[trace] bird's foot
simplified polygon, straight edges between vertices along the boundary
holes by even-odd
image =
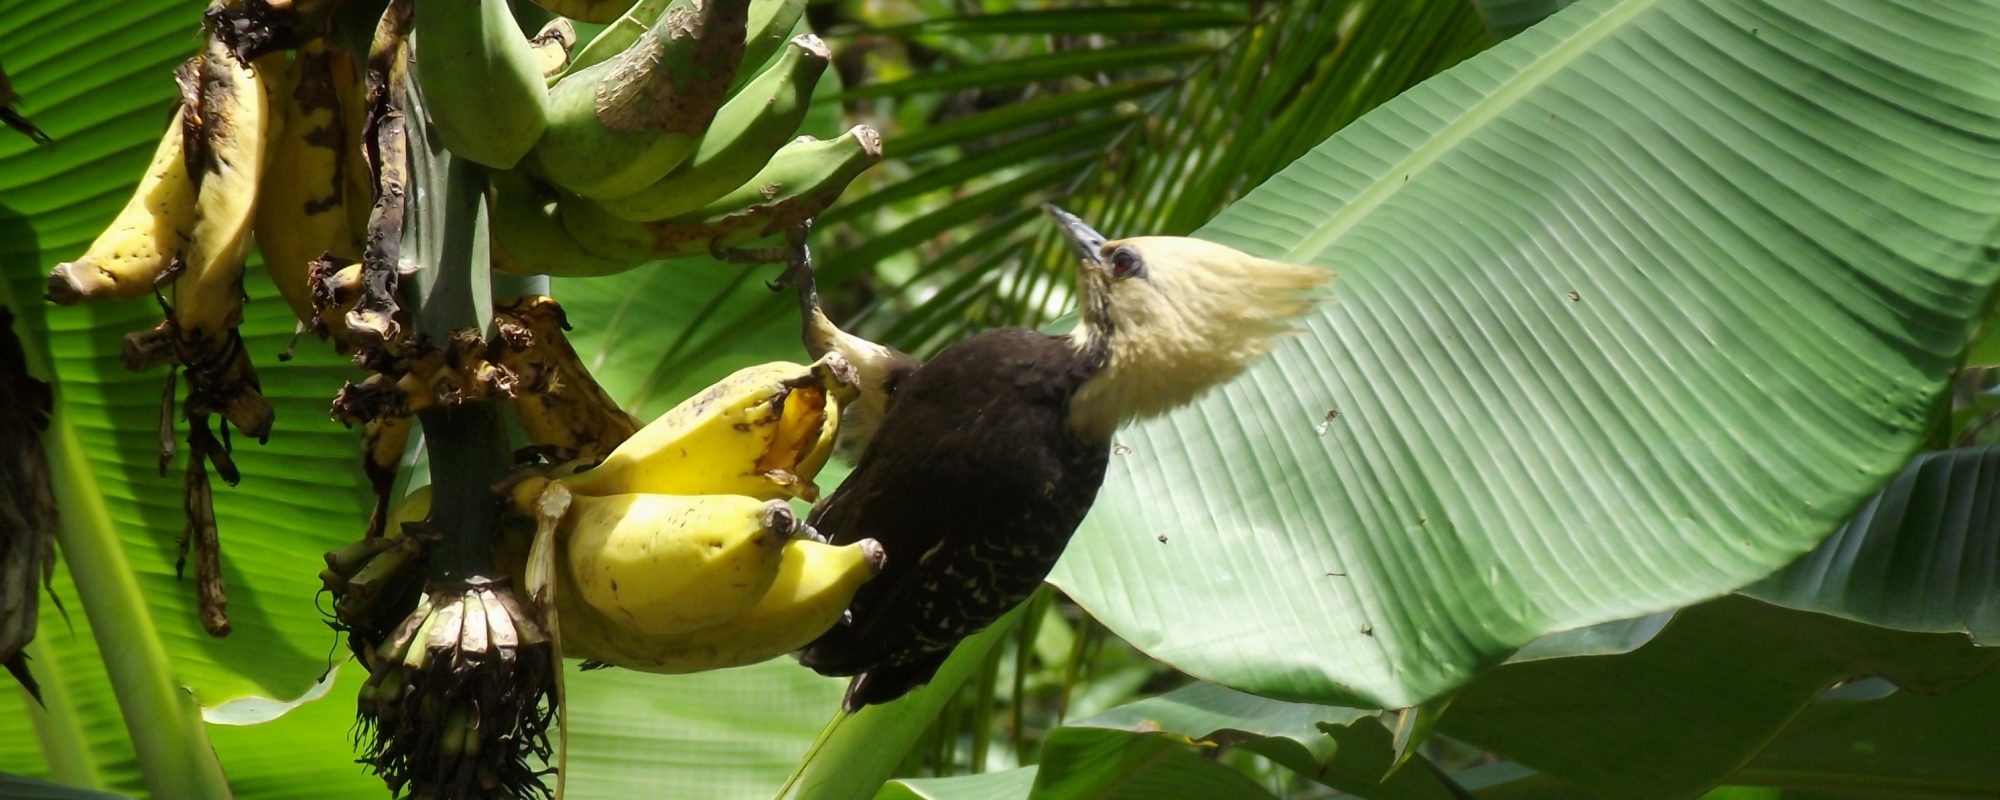
[[[796,285],[803,296],[815,293],[811,253],[807,241],[814,221],[809,218],[787,231],[787,244],[781,248],[785,253],[784,257],[776,260],[785,261],[787,266],[777,278],[766,284],[774,293]]]

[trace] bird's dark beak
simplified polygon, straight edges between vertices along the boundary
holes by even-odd
[[[1101,247],[1108,241],[1106,237],[1076,216],[1052,204],[1045,203],[1042,207],[1056,222],[1064,236],[1071,244],[1079,259],[1089,265],[1100,266],[1102,262]]]

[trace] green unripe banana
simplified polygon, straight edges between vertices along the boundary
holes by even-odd
[[[613,217],[596,202],[575,196],[561,198],[558,214],[567,232],[587,249],[609,258],[638,259],[672,259],[706,255],[714,248],[738,247],[786,230],[826,209],[854,178],[881,158],[880,134],[866,126],[856,126],[838,138],[823,141],[804,136],[779,150],[755,176],[732,192],[689,214],[657,222],[632,222]]]
[[[633,0],[533,0],[537,5],[560,16],[591,23],[608,23],[617,19],[633,5]]]
[[[610,60],[626,50],[653,26],[671,0],[638,0],[573,55],[568,66],[555,80],[561,80],[597,64]]]
[[[747,14],[744,51],[733,86],[740,86],[756,73],[756,69],[782,47],[803,14],[808,0],[751,0]],[[576,54],[563,74],[567,76],[612,58],[629,47],[655,23],[671,0],[638,0],[620,17],[609,25]]]
[[[748,181],[790,140],[807,113],[815,84],[827,65],[830,56],[822,40],[810,33],[793,38],[776,65],[764,71],[719,110],[688,161],[651,186],[627,196],[598,201],[609,214],[630,221],[661,220],[693,212]]]
[[[414,8],[418,20],[417,75],[429,112],[442,143],[455,154],[475,162],[500,169],[510,169],[531,150],[544,131],[548,110],[542,62],[512,16],[506,0],[416,0]]]
[[[745,45],[740,67],[730,90],[731,95],[765,70],[759,70],[775,53],[779,53],[792,38],[809,0],[752,0],[746,24]]]
[[[488,174],[491,185],[489,197],[492,266],[499,272],[520,275],[543,274],[566,277],[584,277],[624,272],[651,259],[611,259],[583,249],[564,229],[550,211],[553,193],[547,192],[530,176],[518,171],[495,171]]]
[[[619,56],[568,76],[548,90],[549,123],[534,151],[538,173],[561,187],[590,197],[613,197],[635,192],[659,180],[689,156],[724,100],[743,51],[744,22],[749,0],[673,0],[650,29]]]

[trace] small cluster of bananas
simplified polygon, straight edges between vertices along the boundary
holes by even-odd
[[[873,539],[841,547],[823,543],[795,516],[785,499],[817,497],[813,477],[825,463],[837,434],[840,405],[854,398],[852,369],[836,354],[810,365],[774,363],[744,368],[673,408],[624,441],[596,466],[578,473],[568,464],[521,478],[508,489],[512,506],[538,520],[533,542],[503,540],[498,560],[553,618],[564,655],[641,671],[683,673],[755,663],[797,650],[836,623],[857,589],[881,570],[883,553]]]
[[[495,168],[489,190],[495,268],[514,274],[609,275],[652,261],[724,253],[790,229],[823,210],[882,154],[880,136],[861,125],[834,139],[794,138],[830,56],[825,44],[811,33],[794,36],[807,0],[537,0],[551,11],[609,25],[573,56],[568,21],[560,18],[532,38],[524,35],[503,1],[480,0],[475,14],[463,0],[416,0],[424,57],[418,76],[439,138],[455,155]],[[456,14],[429,14],[430,6]]]
[[[53,267],[46,287],[50,300],[62,304],[153,295],[166,313],[159,326],[127,336],[124,362],[134,371],[171,366],[161,408],[161,473],[174,453],[174,394],[177,375],[185,373],[187,386],[180,416],[188,422],[188,456],[183,488],[187,525],[180,544],[183,564],[190,546],[194,551],[202,623],[215,636],[228,632],[208,468],[233,486],[239,477],[229,455],[230,428],[264,442],[275,420],[240,334],[245,260],[254,235],[275,284],[304,320],[326,329],[309,300],[320,293],[331,306],[359,301],[363,282],[359,267],[342,271],[334,262],[352,263],[370,219],[374,190],[358,141],[366,124],[357,68],[344,51],[308,30],[324,30],[328,3],[216,0],[205,13],[203,46],[176,73],[181,99],[133,196],[81,257]],[[227,421],[219,438],[209,425],[214,414]]]

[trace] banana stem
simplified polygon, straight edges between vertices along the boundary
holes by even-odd
[[[420,333],[433,342],[450,342],[452,331],[469,327],[487,334],[492,315],[483,200],[486,173],[478,166],[448,155],[435,139],[435,131],[427,124],[422,93],[415,80],[408,80],[410,110],[406,118],[411,184],[437,188],[409,194],[409,227],[404,253],[417,263],[412,317]],[[430,558],[433,581],[456,581],[494,574],[492,539],[500,511],[500,498],[489,489],[512,467],[505,420],[496,402],[485,401],[421,412],[418,417],[429,454],[433,491],[429,523],[440,535]]]

